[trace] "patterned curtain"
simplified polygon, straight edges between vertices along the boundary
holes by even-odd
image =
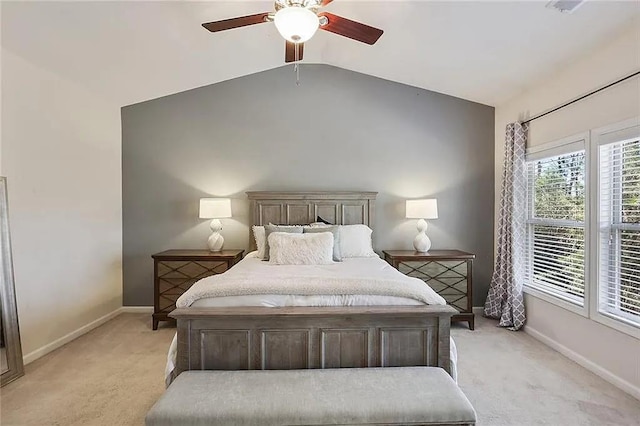
[[[524,274],[524,260],[526,209],[526,180],[525,151],[528,126],[520,123],[507,124],[506,131],[504,166],[499,215],[497,255],[493,274],[484,310],[485,316],[500,320],[499,325],[514,330],[519,330],[526,321],[522,290]]]

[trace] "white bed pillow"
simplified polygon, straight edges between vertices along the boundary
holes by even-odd
[[[258,252],[258,259],[265,260],[269,260],[269,253],[267,241],[267,229],[263,226],[253,225],[253,237],[256,241],[256,249]],[[275,225],[271,223],[267,226],[272,227],[276,226],[280,231],[284,232],[283,228],[293,228],[298,232],[303,232],[297,230],[301,225]]]
[[[260,226],[254,225],[252,228],[257,250],[257,257],[260,259],[264,259],[265,255],[266,239],[265,234],[265,230],[264,226]]]
[[[373,251],[372,244],[372,229],[365,225],[361,224],[354,225],[340,225],[340,245],[342,258],[363,257],[377,257],[377,254]]]
[[[340,241],[340,231],[339,226],[322,224],[322,225],[315,226],[313,224],[303,227],[303,233],[317,233],[328,232],[332,233],[334,239],[333,244],[333,260],[337,262],[341,262],[342,260]]]
[[[269,260],[270,264],[283,265],[308,265],[329,264],[333,263],[333,234],[329,232],[300,234],[277,232],[272,232],[268,238],[268,242],[270,249]]]
[[[303,233],[303,225],[275,225],[270,223],[267,225],[265,225],[265,251],[264,255],[263,260],[268,261],[270,258],[270,251],[269,238],[270,234],[275,232],[294,233]]]

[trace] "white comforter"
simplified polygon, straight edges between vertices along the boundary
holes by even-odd
[[[292,306],[358,306],[446,304],[445,300],[421,280],[406,276],[378,257],[346,259],[342,262],[328,265],[272,265],[257,258],[257,252],[252,252],[226,273],[201,279],[179,298],[176,304],[179,307],[228,307],[251,306],[279,307]],[[175,336],[169,351],[165,378],[169,385],[175,366],[177,343]],[[457,352],[452,339],[451,344],[452,376],[456,379],[456,368]]]
[[[223,274],[210,276],[197,282],[177,300],[176,307],[200,306],[356,306],[379,305],[443,305],[447,302],[432,289],[419,279],[406,276],[378,257],[346,259],[342,262],[326,265],[274,265],[257,258],[256,252],[252,252],[231,269]]]

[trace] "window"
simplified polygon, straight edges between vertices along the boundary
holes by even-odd
[[[584,306],[585,283],[585,149],[558,155],[548,155],[543,151],[535,156],[530,156],[527,165],[527,239],[525,285],[529,287],[579,306]]]
[[[640,118],[635,118],[531,149],[527,150],[527,198],[526,207],[525,292],[633,336],[640,337]]]
[[[640,139],[629,139],[599,145],[598,169],[599,192],[598,196],[599,208],[599,244],[598,263],[599,267],[598,288],[598,312],[623,322],[640,325]]]

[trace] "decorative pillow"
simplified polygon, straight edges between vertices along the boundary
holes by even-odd
[[[292,233],[303,234],[303,226],[277,225],[270,224],[265,226],[265,250],[263,260],[270,260],[270,251],[269,238],[270,234],[276,232]]]
[[[355,225],[344,225],[340,226],[340,246],[342,258],[361,257],[377,257],[376,253],[373,251],[371,235],[373,231],[368,226],[360,224]]]
[[[340,248],[340,235],[338,226],[324,225],[320,226],[316,226],[304,227],[304,233],[317,233],[330,232],[333,236],[333,260],[337,262],[342,262],[342,257]]]
[[[259,259],[264,259],[266,246],[266,241],[265,230],[264,226],[259,226],[256,225],[252,226],[254,238],[256,243],[257,251],[257,255]]]
[[[333,234],[330,232],[299,234],[279,232],[272,232],[268,238],[268,244],[270,248],[270,263],[280,265],[308,265],[329,264],[333,263],[332,259],[333,255]]]

